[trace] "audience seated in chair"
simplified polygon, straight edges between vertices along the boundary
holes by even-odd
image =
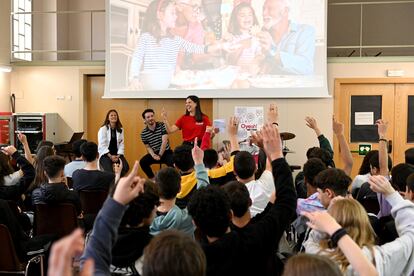
[[[192,218],[188,213],[188,209],[180,209],[176,204],[176,198],[181,188],[181,178],[179,173],[174,168],[164,168],[158,172],[156,179],[156,183],[159,189],[160,195],[160,204],[157,209],[157,216],[151,225],[150,229],[151,235],[156,235],[165,230],[170,229],[174,229],[182,231],[188,235],[193,236],[195,227],[192,222]],[[203,163],[203,156],[204,152],[195,144],[192,150],[192,157],[194,164],[194,168],[196,172],[197,184],[197,190],[201,187],[207,186],[209,182],[206,170]]]
[[[1,171],[6,171],[8,172],[10,168],[10,163],[6,162],[11,156],[15,160],[23,172],[23,176],[19,180],[17,184],[10,186],[4,186],[4,177],[0,178],[0,199],[9,200],[18,202],[22,200],[22,196],[28,188],[31,183],[35,177],[35,172],[34,168],[30,162],[24,157],[19,154],[14,146],[9,146],[1,149],[0,155],[1,163]]]
[[[98,168],[98,159],[99,155],[98,150],[98,146],[93,142],[86,142],[81,145],[80,149],[82,157],[86,162],[86,166],[82,169],[77,170],[73,173],[72,177],[73,185],[74,190],[78,191],[85,190],[101,190],[108,191],[110,187],[115,181],[115,175],[113,172],[101,171]]]
[[[142,256],[145,246],[149,243],[152,238],[149,228],[156,214],[156,208],[159,203],[159,198],[157,186],[151,181],[148,180],[144,182],[143,192],[129,203],[129,207],[124,214],[120,224],[118,236],[112,250],[112,264],[117,267],[121,268],[128,267],[134,267],[137,260]]]
[[[69,203],[74,205],[76,209],[78,215],[81,215],[81,207],[80,200],[78,194],[74,191],[69,190],[65,182],[64,171],[65,161],[62,157],[58,156],[49,156],[43,161],[43,165],[45,170],[44,172],[48,180],[48,182],[40,185],[40,187],[35,189],[32,194],[32,201],[33,205],[39,204],[43,203],[48,204]]]
[[[86,165],[86,164],[85,160],[83,160],[80,148],[83,144],[87,142],[87,140],[83,139],[81,139],[74,142],[73,141],[72,147],[72,151],[75,156],[75,159],[71,162],[65,165],[64,172],[65,176],[68,177],[72,177],[73,172],[79,169],[83,169]]]
[[[196,191],[188,204],[188,210],[193,219],[195,224],[207,238],[206,242],[202,244],[207,260],[207,275],[265,275],[267,260],[274,252],[275,246],[282,236],[284,231],[291,221],[295,213],[296,199],[291,171],[283,156],[280,135],[277,129],[271,124],[266,124],[263,129],[263,140],[264,148],[268,157],[271,161],[277,199],[275,204],[263,218],[260,223],[254,224],[247,227],[242,232],[231,231],[230,227],[231,217],[231,209],[228,195],[221,189],[211,185]]]

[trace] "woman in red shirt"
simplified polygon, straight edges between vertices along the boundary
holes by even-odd
[[[167,113],[163,109],[162,114],[164,119],[164,123],[169,134],[177,131],[182,129],[183,144],[193,145],[194,140],[197,136],[199,145],[200,144],[207,127],[212,125],[207,115],[202,113],[201,108],[200,101],[198,97],[194,95],[187,96],[185,107],[186,105],[186,111],[185,115],[182,115],[172,126],[168,122]]]

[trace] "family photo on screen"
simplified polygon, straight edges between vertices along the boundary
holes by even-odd
[[[326,60],[325,1],[321,0],[226,0],[136,0],[136,5],[129,3],[129,15],[131,8],[138,19],[133,21],[136,26],[131,26],[129,18],[127,24],[121,24],[120,17],[115,16],[121,6],[116,4],[121,0],[111,0],[111,72],[117,71],[121,81],[112,77],[111,88],[129,91],[164,90],[243,89],[260,88],[323,87],[326,81]],[[122,25],[128,25],[127,29],[132,29],[133,37],[128,39],[130,44],[122,50],[123,58],[119,58],[120,39],[114,34],[117,30],[122,31]]]

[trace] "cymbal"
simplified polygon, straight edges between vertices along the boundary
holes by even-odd
[[[280,135],[281,139],[284,140],[290,140],[295,138],[296,136],[295,134],[287,132],[281,132]]]

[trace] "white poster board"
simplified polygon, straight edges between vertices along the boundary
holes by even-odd
[[[246,106],[235,106],[235,115],[239,120],[238,137],[239,141],[243,141],[247,139],[250,135],[251,131],[256,131],[261,129],[264,123],[264,110],[263,106],[254,107]]]

